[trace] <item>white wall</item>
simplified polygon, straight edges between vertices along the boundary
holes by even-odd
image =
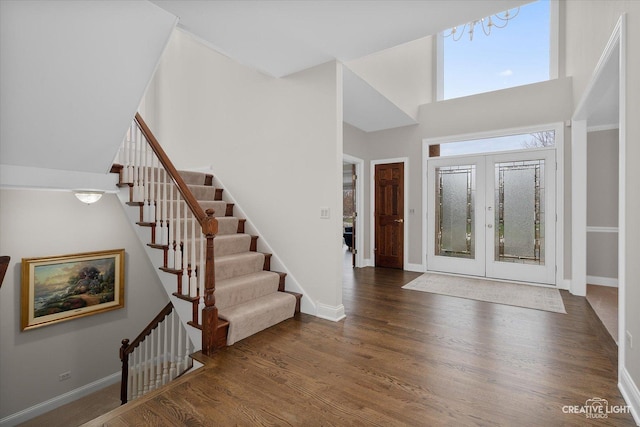
[[[433,38],[429,36],[369,55],[346,63],[350,69],[403,110],[413,117],[417,117],[419,106],[432,101],[432,78]]]
[[[342,180],[342,119],[341,66],[333,62],[279,79],[266,76],[235,62],[204,45],[182,31],[175,31],[150,91],[146,104],[151,120],[150,126],[174,163],[180,168],[200,168],[209,166],[237,201],[260,233],[291,273],[289,283],[298,282],[304,295],[302,309],[307,312],[316,310],[309,302],[338,311],[343,310],[341,302]],[[331,219],[320,219],[320,207],[329,207]],[[154,100],[156,111],[150,112]]]
[[[3,185],[24,186],[23,176],[32,173],[30,167],[45,168],[59,171],[42,176],[31,174],[36,187],[86,188],[87,181],[69,171],[77,171],[89,174],[107,174],[118,149],[176,22],[175,17],[147,1],[22,1],[2,0],[0,6],[0,159],[2,166],[12,165],[3,171]],[[97,177],[92,184],[101,185]],[[23,174],[20,168],[28,168]]]
[[[0,255],[11,255],[11,262],[0,292],[0,414],[1,419],[116,373],[120,370],[119,349],[123,338],[133,339],[155,316],[168,300],[150,262],[130,224],[117,197],[109,193],[93,205],[83,205],[69,192],[0,189]],[[125,308],[20,332],[21,258],[43,257],[121,248],[125,248]],[[60,382],[57,375],[71,370],[71,379]]]
[[[619,129],[626,134],[625,177],[626,186],[624,195],[625,199],[626,233],[625,237],[626,267],[624,272],[626,292],[625,307],[625,318],[626,328],[634,338],[634,348],[625,345],[623,359],[626,372],[635,385],[635,404],[640,418],[640,393],[637,388],[640,383],[640,347],[637,343],[640,336],[640,312],[637,308],[637,303],[640,299],[640,265],[637,261],[637,255],[640,251],[640,223],[635,219],[640,208],[640,193],[637,189],[637,184],[640,180],[640,170],[637,166],[637,161],[640,157],[640,120],[640,80],[636,77],[640,75],[640,2],[629,0],[598,0],[586,2],[566,2],[566,30],[567,50],[566,67],[568,75],[572,75],[574,80],[574,89],[573,96],[576,103],[582,98],[585,89],[591,78],[597,63],[621,14],[626,13],[627,28],[626,65],[626,128]]]
[[[587,268],[588,283],[595,284],[615,285],[618,277],[618,234],[614,231],[618,226],[618,177],[619,173],[618,162],[618,129],[590,132],[587,136]]]

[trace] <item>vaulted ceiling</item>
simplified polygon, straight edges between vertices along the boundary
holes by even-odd
[[[179,18],[179,26],[192,33],[216,50],[243,64],[275,77],[282,77],[333,60],[345,62],[440,32],[454,26],[527,3],[533,0],[465,0],[327,1],[220,1],[152,0],[155,4]],[[366,131],[372,131],[414,124],[416,119],[388,100],[355,74],[346,69],[344,81],[344,121]]]

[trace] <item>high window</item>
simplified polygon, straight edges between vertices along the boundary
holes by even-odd
[[[491,33],[487,36],[483,31],[482,22],[478,21],[474,27],[472,41],[469,32],[470,24],[463,28],[464,24],[459,25],[453,35],[450,29],[441,34],[439,58],[440,76],[438,83],[439,99],[450,99],[549,80],[556,72],[551,69],[555,61],[550,60],[554,54],[557,37],[552,34],[552,0],[540,0],[509,11],[510,15],[518,14],[502,28],[497,28],[505,23],[499,19],[505,16],[504,12],[492,17]],[[489,20],[484,19],[486,29]]]

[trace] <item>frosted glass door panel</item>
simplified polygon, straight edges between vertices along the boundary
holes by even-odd
[[[543,207],[544,189],[543,181],[544,171],[544,160],[535,160],[531,161],[495,163],[496,182],[495,243],[495,260],[502,262],[511,262],[544,265],[544,229],[543,225],[544,217]]]
[[[475,251],[473,209],[475,189],[475,167],[471,165],[436,168],[437,189],[436,226],[437,232],[435,254],[441,256],[447,256],[473,259]]]
[[[486,275],[495,278],[556,285],[555,273],[555,213],[555,150],[532,150],[519,153],[513,153],[488,156],[486,168],[491,171],[491,178],[487,177],[486,187],[487,201]]]

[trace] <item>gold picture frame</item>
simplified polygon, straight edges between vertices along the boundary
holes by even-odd
[[[124,307],[124,249],[118,249],[59,256],[22,259],[21,296],[21,327],[22,331],[117,309]]]

